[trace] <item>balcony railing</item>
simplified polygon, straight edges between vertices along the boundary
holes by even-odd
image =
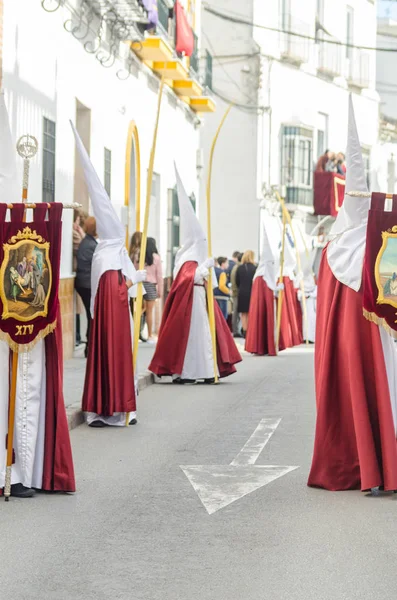
[[[330,77],[336,77],[342,74],[341,46],[339,45],[322,40],[319,42],[318,53],[318,70],[322,73]]]
[[[293,15],[289,13],[284,15],[282,25],[283,33],[280,34],[281,38],[280,43],[282,58],[289,61],[300,64],[308,62],[310,57],[310,40],[295,35],[291,35],[291,33],[296,33],[304,36],[308,36],[312,35],[311,25],[300,20]]]
[[[349,82],[352,86],[364,89],[369,87],[370,83],[370,57],[368,53],[362,50],[353,47],[347,66],[348,68],[347,77]]]

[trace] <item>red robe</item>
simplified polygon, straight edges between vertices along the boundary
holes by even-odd
[[[289,277],[283,277],[284,290],[282,302],[282,308],[280,334],[279,350],[281,350],[299,345],[303,343],[302,326],[302,313],[300,305],[294,285],[292,281]]]
[[[156,350],[148,370],[159,376],[170,376],[182,373],[185,355],[189,336],[194,290],[194,278],[198,263],[190,260],[183,265],[173,283],[165,305]],[[214,302],[216,329],[217,351],[217,361],[220,377],[225,377],[236,372],[234,365],[242,360],[234,342],[226,321],[221,312],[217,302]]]
[[[115,413],[135,412],[136,406],[132,351],[132,340],[130,320],[130,311],[127,285],[121,272],[112,270],[104,273],[100,279],[99,285],[95,301],[95,310],[91,328],[85,382],[82,405],[82,410],[86,412],[92,412],[105,417],[111,416]]]
[[[387,490],[397,490],[397,449],[387,376],[378,326],[365,319],[363,315],[361,291],[357,293],[337,280],[329,267],[325,248],[320,269],[317,306],[317,320],[315,354],[315,367],[317,419],[313,460],[308,485],[332,490],[367,489],[382,486]]]
[[[276,356],[275,337],[275,321],[274,298],[274,293],[267,285],[262,276],[258,277],[254,280],[252,289],[249,313],[248,328],[246,336],[245,350],[252,354]]]

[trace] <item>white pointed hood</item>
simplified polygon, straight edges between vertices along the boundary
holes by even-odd
[[[125,247],[125,230],[94,168],[80,137],[73,124],[71,123],[80,159],[83,167],[85,179],[89,193],[96,222],[98,235],[100,240],[95,251],[92,265],[91,284],[91,314],[94,315],[95,299],[101,276],[109,270],[121,270],[124,276],[134,282],[136,271]],[[136,296],[136,285],[129,289],[130,296]]]
[[[175,163],[174,163],[177,187],[178,200],[180,217],[180,235],[181,247],[176,254],[174,272],[174,279],[184,263],[191,261],[197,262],[199,266],[208,258],[208,245],[206,236],[202,227],[196,215],[191,202],[184,187]]]
[[[361,287],[362,272],[365,250],[366,229],[370,202],[370,198],[357,198],[345,194],[344,202],[330,233],[331,237],[336,236],[329,246],[327,251],[328,263],[335,277],[342,283],[356,291]],[[348,139],[346,154],[346,192],[355,191],[368,192],[362,155],[356,124],[352,99],[350,94],[349,101]]]
[[[276,264],[271,248],[266,228],[265,222],[263,220],[262,225],[262,245],[260,257],[260,261],[256,272],[255,277],[262,277],[265,282],[269,288],[274,291],[276,288]]]
[[[347,195],[347,192],[355,191],[368,192],[363,159],[356,123],[352,98],[350,93],[349,98],[348,125],[348,137],[346,153],[346,180],[344,201],[329,235],[333,236],[341,234],[348,230],[365,223],[368,216],[369,202],[369,198],[358,198]]]
[[[21,194],[18,183],[18,179],[16,163],[16,148],[12,138],[8,113],[5,102],[4,92],[0,92],[0,97],[0,202],[5,203],[16,203],[22,201]]]

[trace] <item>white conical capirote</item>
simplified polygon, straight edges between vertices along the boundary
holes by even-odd
[[[9,121],[9,117],[5,102],[4,92],[0,92],[0,97],[0,202],[5,203],[14,203],[22,201],[21,195],[18,184],[18,179],[16,163],[16,148],[13,140]]]
[[[208,255],[208,248],[207,239],[203,229],[196,215],[191,202],[187,194],[177,169],[176,164],[174,164],[175,168],[180,219],[180,235],[181,247],[176,254],[174,274],[175,276],[184,263],[190,261],[195,261],[200,265],[205,261]]]
[[[79,135],[71,121],[71,126],[75,135],[76,143],[80,158],[83,168],[86,182],[97,226],[98,237],[102,240],[120,238],[125,244],[125,229],[117,215],[108,195],[95,170],[85,147]]]
[[[276,264],[270,244],[264,220],[262,222],[262,244],[259,264],[256,272],[255,277],[262,277],[267,285],[271,290],[275,290],[276,286]]]
[[[70,122],[75,137],[76,143],[92,205],[94,215],[96,220],[97,232],[100,240],[95,251],[92,264],[91,281],[91,312],[94,316],[95,299],[101,276],[106,272],[112,270],[120,271],[133,282],[137,281],[135,275],[136,271],[125,247],[125,230],[114,208],[106,191],[99,178],[81,139],[72,122]],[[129,291],[130,296],[136,296],[136,286],[132,286]]]
[[[369,202],[368,198],[360,198],[349,196],[347,192],[357,191],[362,192],[368,192],[364,165],[360,143],[356,123],[352,97],[350,93],[349,98],[348,123],[348,134],[346,154],[346,180],[344,201],[329,235],[333,236],[338,235],[365,222],[368,216]]]

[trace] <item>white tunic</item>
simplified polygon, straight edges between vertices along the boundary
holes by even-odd
[[[214,366],[212,348],[212,343],[207,308],[206,292],[204,287],[204,280],[208,277],[209,273],[205,267],[202,266],[197,268],[195,273],[192,311],[188,341],[185,356],[182,374],[174,376],[184,379],[198,380],[201,379],[210,379],[214,377]]]
[[[44,340],[40,340],[31,351],[19,354],[17,383],[14,439],[15,463],[12,468],[12,484],[22,483],[25,487],[42,488],[45,432],[46,395],[46,375],[45,344]],[[5,481],[6,454],[5,441],[8,429],[9,381],[9,347],[4,341],[0,341],[0,441],[0,488],[4,487]]]
[[[317,293],[317,285],[314,290],[310,294],[306,295],[306,303],[307,325],[307,333],[306,328],[305,318],[303,318],[303,322],[302,326],[303,330],[303,340],[309,339],[309,342],[315,343],[316,321],[316,315]],[[304,307],[301,299],[302,315],[304,315]]]

